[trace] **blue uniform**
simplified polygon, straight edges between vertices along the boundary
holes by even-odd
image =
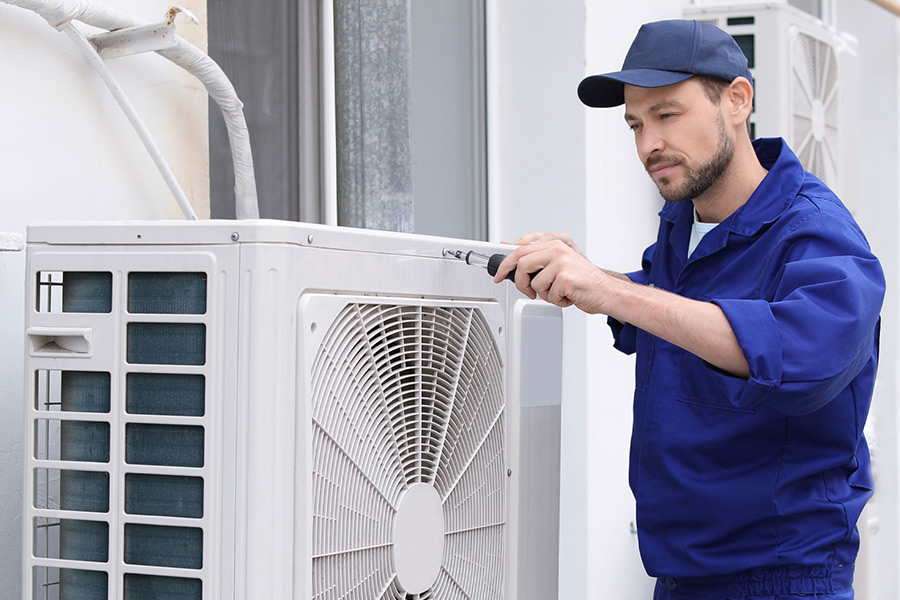
[[[857,519],[872,491],[872,477],[863,428],[870,404],[877,364],[879,320],[885,285],[882,270],[859,227],[832,191],[807,171],[781,139],[754,141],[757,154],[768,174],[746,204],[706,235],[690,258],[686,257],[693,219],[691,202],[668,204],[662,211],[657,242],[643,254],[643,270],[628,275],[634,281],[721,306],[749,363],[750,379],[733,377],[680,348],[626,324],[610,319],[618,350],[637,353],[630,481],[636,500],[640,550],[647,571],[674,589],[710,585],[730,590],[744,585],[746,593],[793,594],[835,592],[849,582],[858,548]]]

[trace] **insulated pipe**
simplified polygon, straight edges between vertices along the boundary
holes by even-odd
[[[176,47],[156,51],[161,55],[190,72],[203,83],[209,94],[221,109],[228,131],[234,164],[236,215],[239,219],[259,218],[259,214],[254,170],[248,130],[240,101],[233,86],[219,66],[208,55],[176,34]],[[114,30],[145,25],[139,20],[89,0],[0,0],[6,3],[36,12],[55,28],[62,29],[73,20],[79,20],[89,25],[108,30]]]
[[[194,220],[198,218],[189,200],[178,182],[161,152],[141,119],[111,72],[92,44],[81,31],[70,22],[61,26],[62,31],[70,37],[83,52],[98,72],[114,97],[133,126],[187,219]]]
[[[159,50],[158,53],[185,69],[199,79],[220,108],[227,128],[234,166],[236,215],[238,219],[259,219],[259,213],[255,175],[248,129],[242,108],[243,104],[239,99],[233,85],[217,63],[205,53],[179,36],[176,36],[177,44],[172,48]]]

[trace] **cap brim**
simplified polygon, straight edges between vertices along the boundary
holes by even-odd
[[[679,83],[694,76],[690,73],[644,69],[633,69],[614,73],[590,76],[582,80],[578,87],[578,95],[581,101],[587,106],[601,108],[618,106],[624,104],[624,84],[648,88],[662,87]]]

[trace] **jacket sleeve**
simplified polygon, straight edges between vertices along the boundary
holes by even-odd
[[[608,317],[608,324],[612,331],[614,339],[614,347],[627,355],[636,352],[636,344],[637,328],[630,324],[623,323],[611,317]],[[631,281],[645,285],[649,282],[650,272],[652,265],[652,261],[656,246],[654,243],[644,251],[642,258],[642,270],[624,274],[631,279]]]
[[[860,230],[844,221],[818,216],[791,232],[769,257],[782,264],[775,277],[756,299],[714,299],[728,318],[750,368],[750,380],[740,380],[719,372],[714,378],[744,408],[763,402],[787,414],[804,414],[815,411],[829,402],[850,383],[869,361],[877,358],[877,341],[879,318],[885,290],[884,276],[879,262],[871,253]]]

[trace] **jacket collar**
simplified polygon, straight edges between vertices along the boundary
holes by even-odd
[[[746,203],[719,225],[716,230],[727,231],[746,236],[753,236],[764,226],[774,221],[790,206],[801,187],[805,176],[804,170],[798,158],[781,138],[764,138],[753,141],[753,145],[762,166],[769,172]],[[686,202],[666,203],[658,216],[673,224],[681,218],[693,220],[692,203]]]

